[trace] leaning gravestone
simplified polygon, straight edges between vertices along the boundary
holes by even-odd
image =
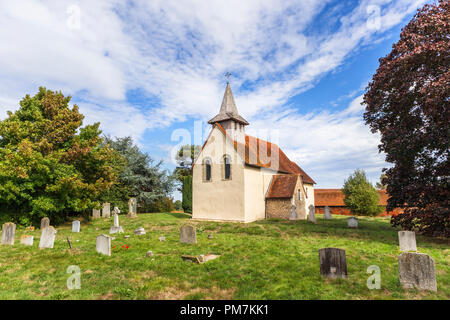
[[[52,225],[43,229],[41,235],[39,246],[40,249],[51,248],[53,248],[56,234],[57,232]]]
[[[5,245],[14,245],[15,237],[16,226],[14,223],[10,222],[9,222],[2,225],[2,241],[1,243]]]
[[[292,203],[290,214],[290,218],[288,219],[293,220],[298,220],[298,216],[296,210],[296,206],[293,204]]]
[[[110,203],[105,203],[103,204],[102,213],[102,218],[110,218]]]
[[[100,210],[98,209],[93,209],[92,215],[94,220],[95,219],[96,219],[101,217],[100,212]]]
[[[33,241],[34,237],[30,235],[22,235],[21,238],[21,244],[31,246],[33,245]]]
[[[78,232],[76,233],[80,232],[80,221],[78,220],[76,220],[72,222],[72,232]]]
[[[114,226],[111,227],[109,233],[112,234],[118,233],[122,233],[124,232],[123,228],[119,225],[119,215],[116,213],[113,214],[114,222]]]
[[[186,243],[193,244],[197,243],[196,234],[196,229],[194,226],[190,225],[185,225],[180,227],[180,242],[182,243]]]
[[[325,206],[325,212],[323,217],[324,219],[331,220],[332,218],[332,217],[329,206]]]
[[[137,217],[137,203],[136,198],[130,198],[128,202],[128,206],[129,208],[128,213],[128,217]]]
[[[415,287],[420,290],[428,290],[436,292],[437,288],[434,260],[429,256],[422,253],[405,252],[400,254],[398,258],[399,278],[401,285],[406,289],[412,289]]]
[[[111,239],[109,236],[105,235],[101,235],[96,237],[96,251],[102,254],[106,255],[111,256]]]
[[[399,241],[400,251],[404,252],[409,251],[417,251],[416,240],[414,231],[399,231],[398,233]]]
[[[308,220],[314,223],[316,223],[315,210],[315,209],[314,205],[310,205],[309,207],[309,211]]]
[[[355,217],[350,217],[347,219],[348,227],[349,228],[358,228],[358,219]]]
[[[40,228],[42,230],[50,225],[50,219],[47,217],[45,217],[41,219],[41,223]]]
[[[323,276],[330,278],[342,278],[347,279],[347,270],[346,255],[345,250],[336,248],[324,248],[319,250],[320,274]]]

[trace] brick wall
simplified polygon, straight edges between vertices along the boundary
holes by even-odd
[[[352,215],[350,211],[351,210],[346,207],[336,206],[331,206],[330,209],[331,214],[344,215]],[[403,210],[401,209],[396,209],[388,213],[385,211],[381,214],[378,216],[395,215],[396,215],[403,212]],[[318,214],[324,214],[326,209],[322,206],[318,207],[315,207],[315,213]]]

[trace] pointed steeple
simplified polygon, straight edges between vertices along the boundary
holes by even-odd
[[[233,120],[241,124],[246,125],[250,124],[243,118],[239,115],[234,99],[229,82],[227,84],[224,95],[219,114],[215,116],[215,117],[208,121],[209,124],[213,124],[219,122],[230,120]]]

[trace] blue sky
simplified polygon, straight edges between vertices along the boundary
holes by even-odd
[[[164,160],[166,169],[173,170],[174,166],[171,153],[180,141],[172,138],[183,132],[193,134],[194,122],[203,122],[203,135],[207,135],[209,128],[206,122],[218,112],[226,83],[225,72],[233,73],[230,81],[239,112],[249,121],[248,132],[261,138],[274,137],[285,153],[315,179],[319,188],[339,188],[347,176],[357,168],[365,169],[372,182],[376,182],[385,166],[384,155],[378,153],[379,136],[371,133],[362,120],[363,107],[360,103],[366,86],[378,66],[378,59],[389,52],[393,43],[398,40],[401,28],[409,21],[417,9],[427,2],[423,0],[381,0],[339,1],[313,0],[291,1],[262,0],[200,1],[189,0],[113,1],[36,1],[28,0],[0,1],[0,118],[5,118],[7,110],[17,110],[19,100],[27,93],[34,94],[41,85],[71,95],[85,116],[85,123],[101,122],[101,130],[113,136],[132,136],[142,149],[156,160]]]

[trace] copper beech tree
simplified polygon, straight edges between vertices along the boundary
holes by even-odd
[[[407,26],[403,28],[398,42],[394,44],[391,53],[380,60],[380,65],[368,86],[363,102],[366,106],[365,121],[371,128],[372,132],[380,132],[381,138],[380,151],[386,153],[386,161],[393,164],[392,168],[384,169],[386,176],[383,181],[390,196],[387,207],[388,212],[397,207],[405,209],[403,214],[392,217],[391,224],[410,230],[414,230],[428,235],[449,237],[449,201],[450,197],[449,184],[450,177],[449,148],[449,119],[450,75],[449,71],[450,59],[450,2],[442,0],[435,4],[427,5],[419,10]]]

